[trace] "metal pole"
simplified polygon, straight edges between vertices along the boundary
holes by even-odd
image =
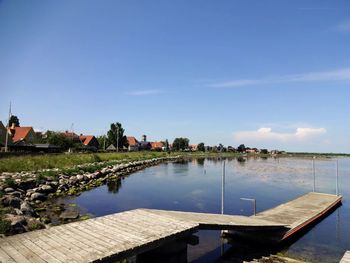
[[[10,101],[9,112],[8,119],[8,123],[7,127],[8,126],[6,129],[5,145],[5,152],[9,151],[8,150],[8,142],[9,130],[7,128],[10,128],[10,124],[9,121],[10,123],[11,113],[11,103]]]
[[[224,204],[225,188],[225,161],[223,161],[222,179],[222,188],[221,195],[222,193],[221,200],[221,214],[224,214]]]
[[[336,194],[338,197],[339,193],[338,178],[338,158],[336,161]]]
[[[119,126],[117,126],[117,152],[119,152]]]
[[[315,192],[315,161],[313,158],[312,162],[313,172],[313,192]]]
[[[256,199],[254,199],[253,203],[254,201],[254,217],[256,214]]]

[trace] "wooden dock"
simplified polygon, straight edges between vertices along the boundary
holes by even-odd
[[[268,210],[252,217],[227,215],[169,211],[146,209],[138,209],[49,228],[21,234],[0,239],[0,262],[52,262],[56,263],[65,262],[100,262],[115,261],[152,250],[180,238],[189,236],[200,229],[216,229],[256,233],[257,232],[271,233],[275,231],[285,233],[283,237],[291,235],[291,233],[300,229],[321,216],[340,202],[341,198],[333,195],[310,193],[273,209]]]
[[[252,228],[282,228],[283,224],[241,216],[216,215],[211,214],[182,213],[145,209],[137,209],[129,211],[53,227],[8,237],[0,239],[0,262],[92,262],[104,260],[117,260],[139,254],[181,237],[187,236],[201,228],[209,227],[213,229],[228,228],[232,229],[236,226],[240,229],[245,226]],[[206,224],[201,226],[200,221]]]
[[[304,228],[305,228],[319,219],[323,216],[329,211],[341,203],[342,197],[340,196],[321,193],[311,192],[304,195],[286,203],[280,205],[272,209],[267,210],[256,215],[256,218],[262,219],[288,225],[289,230],[283,235],[282,240],[285,240]]]
[[[340,262],[341,263],[350,263],[350,251],[346,251],[346,252]]]
[[[261,241],[265,243],[270,240],[272,243],[284,241],[288,239],[315,223],[330,211],[341,203],[342,197],[336,195],[312,192],[311,192],[271,209],[259,213],[251,218],[255,218],[282,224],[286,225],[286,229],[273,232],[272,231],[268,232],[264,231],[259,232],[246,230],[242,231],[229,231],[225,234],[238,236],[256,241]]]

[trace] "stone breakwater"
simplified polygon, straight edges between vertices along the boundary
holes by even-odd
[[[181,157],[167,157],[155,158],[147,160],[135,161],[121,164],[111,165],[91,173],[86,173],[74,175],[58,174],[54,177],[47,177],[43,183],[37,180],[38,174],[34,173],[2,173],[0,176],[0,192],[2,195],[0,199],[0,203],[2,207],[2,214],[0,220],[0,228],[6,226],[6,234],[12,234],[21,233],[37,229],[44,228],[46,224],[51,222],[49,218],[40,216],[38,212],[43,209],[42,207],[44,203],[50,202],[51,199],[59,196],[72,195],[76,195],[83,191],[88,190],[101,185],[105,183],[109,180],[114,180],[151,166],[159,164],[163,162],[176,161]],[[9,179],[12,183],[11,186],[8,186]]]

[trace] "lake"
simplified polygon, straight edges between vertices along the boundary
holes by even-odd
[[[224,160],[226,168],[225,199],[224,214],[247,215],[252,215],[253,211],[252,203],[240,200],[241,197],[257,199],[257,212],[271,208],[313,190],[313,172],[311,159],[301,158],[254,158],[231,158],[222,159],[218,158],[194,159],[173,163],[164,163],[135,173],[130,176],[83,193],[79,196],[66,198],[57,200],[69,204],[77,204],[81,211],[96,216],[101,216],[137,208],[150,208],[198,212],[221,213],[221,191],[222,169]],[[346,250],[350,250],[350,212],[348,198],[350,194],[350,158],[339,158],[339,190],[343,198],[343,205],[311,229],[303,236],[291,244],[272,252],[279,252],[293,258],[306,260],[312,262],[338,262]],[[219,260],[222,253],[225,252],[225,258],[244,258],[255,253],[268,253],[272,251],[256,251],[256,248],[242,249],[239,244],[222,244],[219,231],[200,231],[195,235],[199,236],[199,244],[195,246],[188,246],[188,262],[215,262]],[[336,176],[336,159],[321,159],[315,161],[316,191],[335,194]]]

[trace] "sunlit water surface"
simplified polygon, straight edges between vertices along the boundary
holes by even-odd
[[[137,208],[147,208],[216,213],[221,213],[221,185],[223,160],[226,161],[225,214],[252,215],[252,203],[240,201],[241,197],[256,198],[258,212],[271,208],[313,190],[313,182],[312,163],[310,159],[296,158],[249,158],[242,162],[237,159],[215,159],[197,159],[176,163],[166,163],[140,171],[116,183],[111,183],[83,193],[77,197],[63,199],[64,203],[76,203],[81,210],[94,216],[101,216]],[[348,197],[350,197],[350,158],[339,158],[339,179],[340,193],[343,197],[343,205],[292,244],[278,251],[296,259],[302,259],[312,262],[338,262],[346,250],[350,250],[350,218]],[[195,235],[199,236],[199,244],[195,246],[188,246],[188,262],[215,262],[219,260],[222,252],[222,242],[219,231],[200,231]],[[328,193],[335,193],[336,165],[335,159],[316,160],[316,191]],[[226,258],[235,257],[235,247],[227,244],[224,248]]]

